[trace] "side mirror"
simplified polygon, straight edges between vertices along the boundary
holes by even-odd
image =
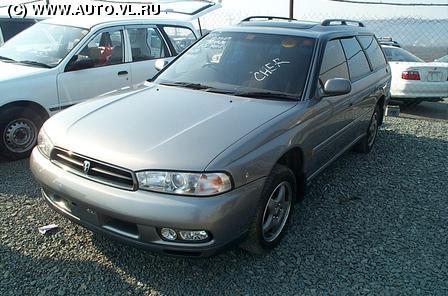
[[[336,79],[331,79],[326,82],[324,86],[324,92],[326,96],[338,96],[348,94],[351,92],[352,86],[350,81],[346,79],[338,78],[334,78]]]
[[[66,68],[66,72],[76,71],[81,70],[92,68],[96,67],[95,66],[95,60],[90,58],[78,60],[79,56],[78,55],[74,55],[68,64]]]
[[[169,62],[165,60],[161,59],[160,59],[156,60],[156,61],[154,66],[157,71],[161,71],[163,69],[167,66]]]

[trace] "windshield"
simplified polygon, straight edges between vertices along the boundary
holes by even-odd
[[[192,47],[157,78],[156,83],[184,85],[192,85],[199,89],[205,89],[209,91],[217,90],[230,93],[255,92],[283,94],[296,98],[301,97],[308,74],[315,43],[314,39],[292,36],[231,32],[213,32]]]
[[[56,25],[39,23],[20,33],[0,47],[0,60],[8,60],[12,62],[20,62],[34,66],[44,66],[53,67],[59,64],[62,60],[88,32],[88,30],[74,27]]]
[[[416,56],[405,50],[400,48],[395,48],[383,47],[385,53],[388,61],[391,62],[424,62],[424,61]]]

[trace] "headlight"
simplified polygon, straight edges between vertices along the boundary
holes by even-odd
[[[39,150],[42,154],[48,158],[50,158],[50,155],[53,148],[54,147],[53,144],[48,136],[45,132],[43,128],[42,128],[38,136],[38,142],[37,146]]]
[[[136,173],[140,189],[158,192],[182,195],[201,196],[210,196],[220,194],[228,191],[232,189],[232,183],[229,175],[222,173],[196,173],[174,172],[152,171],[145,171]]]

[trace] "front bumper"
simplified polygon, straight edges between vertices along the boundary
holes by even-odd
[[[36,179],[42,186],[43,196],[52,208],[69,219],[91,230],[105,235],[131,245],[175,256],[210,256],[230,246],[244,238],[254,217],[264,182],[264,178],[221,195],[207,198],[201,198],[161,194],[143,191],[127,191],[94,182],[75,175],[64,170],[53,164],[47,159],[35,148],[30,159],[30,167]],[[180,230],[208,230],[212,236],[211,241],[202,243],[169,242],[161,239],[157,230],[163,227],[168,227]]]

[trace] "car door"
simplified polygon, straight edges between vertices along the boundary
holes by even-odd
[[[131,81],[130,74],[131,68],[130,64],[126,62],[124,35],[124,27],[119,26],[101,30],[94,35],[81,50],[74,55],[65,68],[64,72],[59,74],[57,79],[58,87],[59,102],[61,109],[105,93],[131,85]]]
[[[372,72],[365,80],[362,87],[365,88],[365,95],[357,100],[353,102],[354,112],[358,123],[358,129],[362,133],[366,130],[370,122],[376,102],[381,96],[385,95],[389,84],[389,68],[384,54],[379,43],[373,35],[366,35],[362,36],[358,36],[357,38],[362,47],[369,62]]]
[[[367,127],[375,105],[375,94],[378,89],[378,85],[364,50],[356,37],[341,39],[341,40],[348,63],[350,78],[352,85],[352,89],[350,102],[351,108],[350,112],[353,120],[353,123],[349,129],[349,140],[352,142],[362,135],[367,131]]]
[[[152,78],[157,72],[155,66],[155,62],[159,59],[170,61],[173,55],[166,43],[165,39],[158,28],[153,25],[135,25],[131,26],[126,26],[127,37],[129,38],[131,61],[132,84],[137,84]]]
[[[312,166],[311,171],[317,172],[328,164],[333,159],[341,153],[348,144],[349,139],[346,132],[353,120],[350,103],[350,94],[339,96],[326,96],[323,91],[323,87],[328,80],[338,78],[349,79],[348,66],[340,40],[336,39],[327,42],[320,71],[318,89],[319,97],[312,100],[310,107],[314,109],[314,113],[321,118],[314,123],[314,130],[310,139],[313,144],[312,151]]]

